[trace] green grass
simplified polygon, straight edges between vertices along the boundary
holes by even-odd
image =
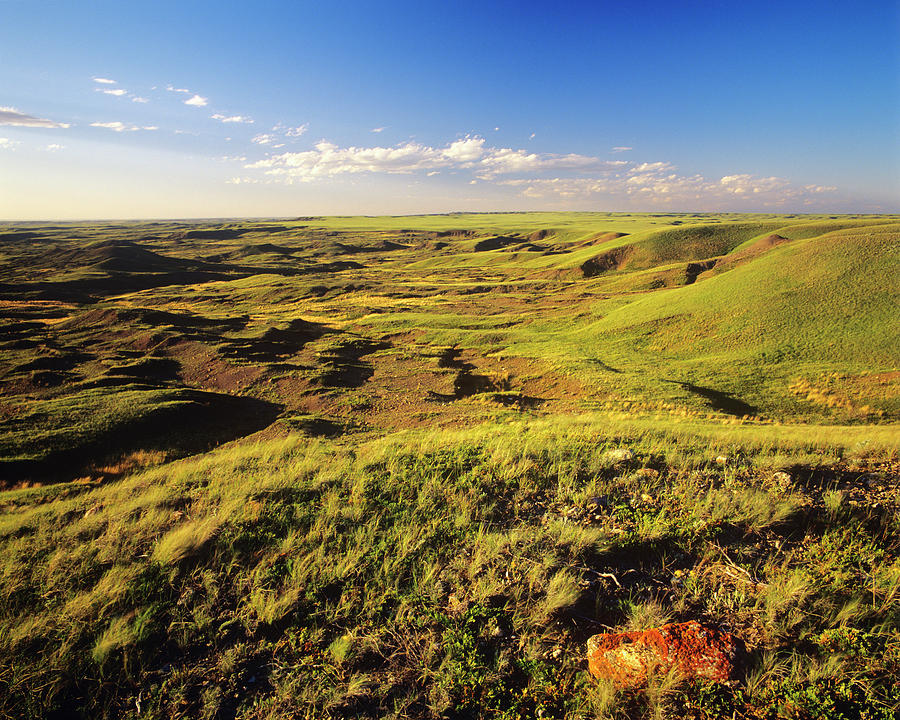
[[[6,461],[42,460],[55,453],[73,450],[86,446],[95,446],[115,429],[189,405],[191,402],[182,391],[143,388],[133,385],[114,387],[97,387],[29,403],[24,412],[0,424],[0,453]]]
[[[796,663],[796,687],[811,687],[803,674],[827,656],[813,644],[799,654],[787,640],[799,632],[814,638],[833,628],[850,628],[877,643],[892,642],[900,583],[893,519],[846,510],[841,524],[821,527],[816,490],[802,479],[841,461],[870,466],[898,457],[887,441],[859,450],[862,429],[794,429],[793,438],[766,427],[661,423],[656,420],[600,415],[442,433],[402,433],[345,450],[298,438],[238,447],[140,473],[113,485],[55,497],[40,489],[19,492],[0,521],[4,712],[42,714],[76,696],[90,715],[127,711],[138,691],[148,717],[201,713],[201,705],[238,708],[240,716],[333,716],[372,707],[379,714],[424,715],[468,708],[487,717],[529,716],[542,706],[550,716],[587,717],[594,690],[584,683],[577,627],[585,613],[610,626],[634,627],[661,619],[659,602],[676,618],[703,611],[756,633],[760,647]],[[872,708],[892,702],[877,668],[896,661],[863,653],[829,672],[841,683],[865,682]],[[633,563],[664,584],[617,586],[601,574],[619,575]],[[773,467],[794,467],[791,492],[769,482]],[[595,520],[586,501],[596,495],[615,499]],[[775,674],[758,691],[780,700]],[[782,544],[781,554],[759,554],[759,542]],[[637,694],[616,700],[621,708],[645,701]],[[742,572],[766,589],[750,593]],[[60,682],[56,668],[70,668]]]
[[[62,226],[4,250],[19,269],[0,305],[0,453],[14,470],[0,495],[0,717],[211,718],[593,718],[597,717],[890,718],[898,713],[894,679],[900,672],[900,550],[897,519],[900,464],[897,308],[899,228],[897,217],[590,213],[488,214]],[[726,626],[748,646],[739,680],[723,685],[652,676],[646,688],[624,692],[588,676],[583,652],[588,635],[693,619]],[[226,280],[178,285],[174,276],[134,292],[117,271],[98,273],[97,297],[70,296],[51,283],[83,279],[85,268],[57,263],[60,254],[112,239],[128,240],[163,256],[219,264]],[[620,264],[586,278],[581,265],[615,248]],[[741,252],[772,232],[792,241],[751,254]],[[477,242],[500,235],[518,238],[510,247],[476,251]],[[718,259],[712,271],[688,277],[688,262]],[[320,324],[316,332],[291,336],[297,318]],[[77,458],[42,477],[42,461]],[[291,252],[255,253],[262,242]]]

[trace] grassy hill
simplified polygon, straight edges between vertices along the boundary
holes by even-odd
[[[279,718],[895,717],[895,678],[900,672],[900,349],[900,221],[899,217],[576,213],[510,213],[193,223],[25,224],[0,231],[0,717]],[[667,620],[698,620],[729,629],[746,647],[737,679],[729,685],[652,676],[646,689],[622,690],[587,676],[584,641],[595,632],[656,627]]]

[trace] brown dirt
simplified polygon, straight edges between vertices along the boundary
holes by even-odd
[[[230,393],[242,393],[265,373],[262,367],[249,365],[235,365],[221,358],[215,350],[200,342],[179,342],[168,348],[168,354],[179,362],[181,366],[180,374],[183,381],[188,386]]]
[[[616,232],[603,232],[605,233],[600,233],[593,236],[581,243],[582,246],[602,244],[628,235],[628,233]]]
[[[554,234],[556,231],[552,229],[542,229],[531,233],[528,237],[529,241],[536,243],[541,241]]]
[[[597,276],[607,272],[621,268],[630,258],[634,250],[632,246],[624,246],[609,251],[588,260],[579,267],[584,277],[588,278]]]
[[[747,247],[743,252],[750,253],[760,251],[764,251],[771,248],[791,241],[791,239],[775,234],[770,234]]]

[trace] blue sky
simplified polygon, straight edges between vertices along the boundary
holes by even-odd
[[[900,13],[896,2],[529,2],[165,2],[0,0],[0,217],[9,219],[262,216],[532,209],[900,212]]]

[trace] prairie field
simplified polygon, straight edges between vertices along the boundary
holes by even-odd
[[[183,221],[0,224],[0,716],[14,718],[748,718],[895,718],[900,710],[900,215],[462,213],[446,215]],[[653,674],[644,687],[624,690],[588,674],[584,643],[595,633],[645,629],[688,619],[727,629],[744,647],[735,680],[724,683]]]

